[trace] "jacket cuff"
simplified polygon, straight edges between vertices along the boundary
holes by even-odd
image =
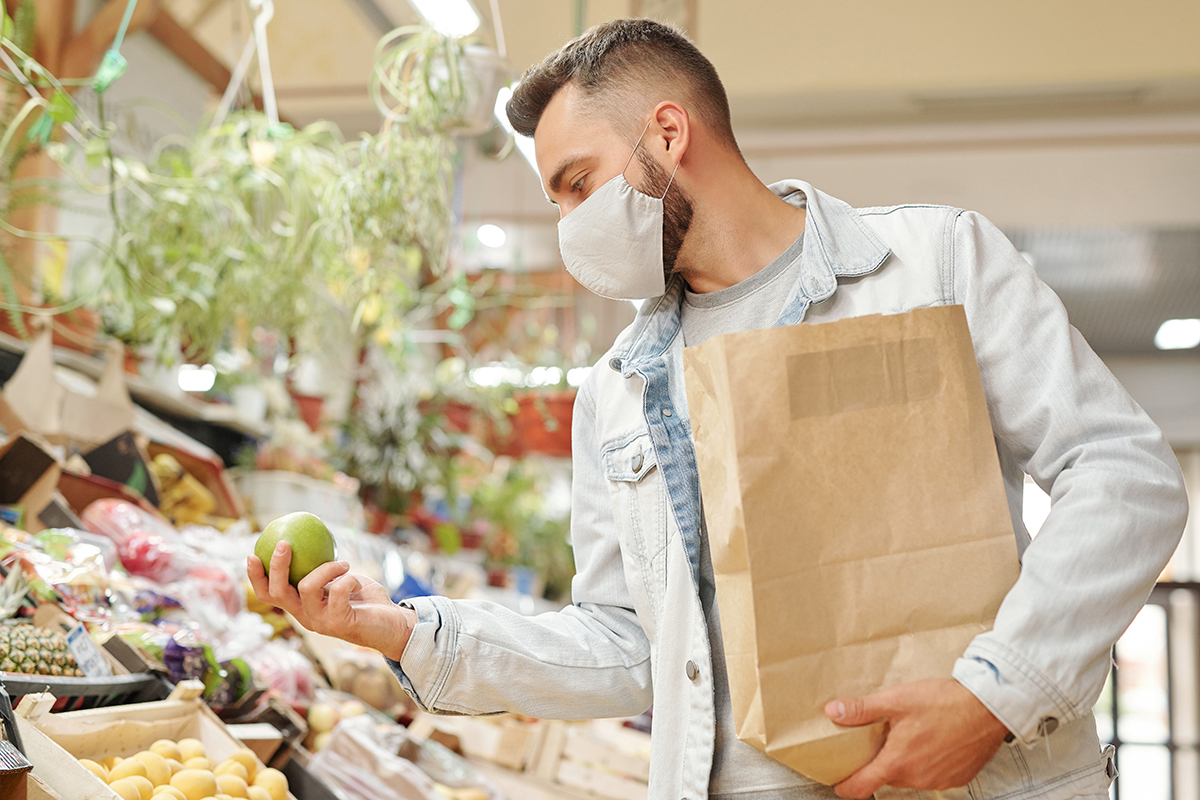
[[[412,609],[417,615],[417,621],[399,661],[385,659],[404,689],[423,711],[432,712],[443,687],[452,661],[452,657],[439,657],[439,650],[451,654],[455,652],[454,641],[457,637],[455,617],[447,599],[443,597],[419,597],[403,601],[399,605]]]
[[[1032,664],[993,642],[976,641],[969,646],[963,656],[956,661],[952,676],[979,699],[997,719],[1009,729],[1014,740],[1027,747],[1051,734],[1061,725],[1072,721],[1079,716],[1072,709],[1071,705]]]

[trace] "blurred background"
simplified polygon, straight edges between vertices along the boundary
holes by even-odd
[[[468,321],[421,323],[414,342],[443,348],[434,360],[443,371],[459,370],[474,388],[570,391],[633,316],[632,306],[590,296],[567,275],[557,252],[556,209],[547,204],[531,162],[530,143],[513,141],[494,112],[519,73],[591,25],[622,16],[652,16],[683,27],[715,64],[726,85],[741,151],[763,182],[798,177],[856,206],[927,202],[975,209],[1005,232],[1065,303],[1072,322],[1166,433],[1182,463],[1195,502],[1200,500],[1200,176],[1200,4],[1192,0],[1008,0],[1004,2],[755,0],[289,0],[275,4],[268,30],[270,86],[256,66],[228,93],[262,7],[242,0],[140,0],[121,49],[129,70],[102,94],[75,93],[80,112],[115,123],[114,154],[151,164],[174,138],[194,136],[222,104],[249,109],[273,98],[279,119],[298,130],[328,121],[344,143],[381,131],[378,41],[394,28],[427,22],[451,36],[471,36],[470,69],[478,78],[469,121],[451,132],[448,267],[471,287],[486,279],[496,303],[475,302]],[[1118,744],[1121,777],[1113,796],[1133,800],[1200,799],[1200,636],[1200,522],[1191,519],[1182,545],[1148,606],[1116,648],[1116,671],[1097,707],[1103,738]],[[27,269],[19,292],[34,303],[88,284],[102,262],[80,237],[105,240],[114,226],[103,214],[109,195],[99,194],[18,210],[22,227],[69,238],[71,242],[22,242],[56,278]],[[91,75],[126,4],[98,0],[36,0],[39,24],[72,34],[45,38],[37,54],[64,78]],[[347,357],[289,352],[283,369],[295,394],[324,395],[326,419],[340,419],[354,403],[342,367],[354,361],[352,348]],[[1049,508],[1048,498],[1030,484],[1025,517],[1034,532]],[[271,419],[239,419],[239,435],[263,434]],[[24,175],[55,173],[51,159],[29,159]],[[171,365],[164,392],[171,394],[180,367]],[[213,352],[235,352],[227,341]]]

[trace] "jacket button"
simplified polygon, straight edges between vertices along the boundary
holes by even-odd
[[[613,357],[608,363],[609,367],[615,371],[620,372],[622,369],[622,363],[621,359]]]
[[[689,660],[686,664],[685,668],[685,672],[689,680],[696,680],[698,673],[698,669],[693,661]]]
[[[1045,717],[1039,724],[1038,730],[1040,735],[1047,736],[1055,732],[1059,726],[1059,721],[1054,717]]]
[[[668,408],[662,411],[663,416],[670,417],[673,415],[673,412]]]
[[[632,471],[636,473],[640,472],[644,462],[643,454],[639,453],[632,458]]]

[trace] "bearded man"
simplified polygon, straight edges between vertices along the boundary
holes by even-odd
[[[1139,610],[1182,534],[1187,503],[1178,465],[1162,435],[1072,327],[1061,304],[1004,236],[977,213],[930,205],[856,209],[796,179],[765,186],[745,164],[734,137],[725,93],[713,65],[677,30],[648,20],[618,20],[595,27],[527,71],[506,108],[515,130],[533,138],[545,194],[560,209],[560,245],[566,267],[581,284],[604,297],[642,301],[637,317],[582,385],[574,411],[572,537],[577,569],[570,607],[528,619],[493,603],[427,598],[393,606],[383,589],[338,563],[321,566],[294,589],[287,584],[288,548],[282,544],[271,560],[269,577],[253,556],[247,569],[259,596],[292,612],[306,627],[379,649],[419,706],[436,713],[481,714],[511,711],[548,719],[636,715],[654,703],[649,797],[787,800],[866,797],[959,800],[1105,800],[1114,773],[1111,747],[1102,751],[1091,710],[1108,672],[1111,647]],[[735,738],[720,631],[743,621],[719,617],[682,376],[682,350],[717,334],[950,304],[964,305],[988,403],[1022,568],[990,631],[975,638],[948,675],[860,697],[832,699],[825,711],[840,725],[862,725],[887,717],[890,733],[875,759],[834,788],[816,784]],[[1020,516],[1025,473],[1052,495],[1053,509],[1032,542]]]

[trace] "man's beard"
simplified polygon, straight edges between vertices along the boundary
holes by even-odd
[[[691,223],[693,214],[693,203],[682,188],[671,182],[671,177],[652,157],[645,149],[638,148],[637,157],[643,169],[643,180],[637,190],[652,197],[662,198],[664,207],[663,224],[663,258],[664,274],[668,279],[675,271],[677,257]]]

